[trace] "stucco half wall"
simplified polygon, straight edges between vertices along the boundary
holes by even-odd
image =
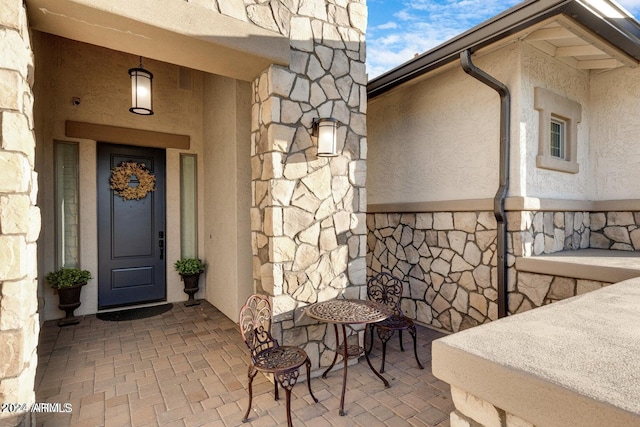
[[[528,425],[558,427],[573,426],[591,427],[612,426],[632,426],[640,424],[640,366],[638,359],[640,348],[640,328],[637,321],[637,308],[640,303],[640,279],[636,278],[595,291],[448,336],[433,342],[433,371],[435,376],[451,384],[457,417],[461,414],[485,426],[494,425],[491,421],[510,416],[526,421],[515,425]]]

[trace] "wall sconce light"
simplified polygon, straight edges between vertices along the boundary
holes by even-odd
[[[131,78],[132,100],[132,105],[129,111],[136,114],[145,115],[153,115],[152,102],[152,84],[153,74],[142,67],[142,57],[140,57],[140,63],[138,68],[133,68],[128,71]]]
[[[313,135],[317,137],[317,157],[332,157],[337,156],[337,132],[338,122],[336,119],[328,118],[315,118],[313,121]]]

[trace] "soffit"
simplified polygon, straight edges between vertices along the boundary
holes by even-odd
[[[524,36],[520,35],[518,39],[523,40],[577,69],[586,70],[602,70],[611,69],[623,66],[635,67],[639,64],[635,59],[625,54],[567,17],[559,16],[529,28]]]
[[[473,55],[476,58],[487,55],[515,42],[523,41],[528,43],[574,68],[589,71],[607,70],[623,66],[634,68],[638,66],[638,61],[622,52],[567,17],[563,15],[551,18],[530,27],[525,31],[518,32],[489,45],[477,50]],[[461,67],[456,57],[456,61],[448,63],[404,83],[403,87],[418,83],[454,68]]]
[[[237,19],[231,18],[195,4],[176,0],[69,0],[26,0],[30,27],[36,30],[107,48],[245,81],[251,81],[262,71],[272,64],[288,65],[290,56],[289,38]]]

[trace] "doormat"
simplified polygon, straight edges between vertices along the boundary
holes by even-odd
[[[173,304],[171,303],[160,305],[115,311],[95,314],[97,318],[104,321],[127,321],[147,318],[162,314],[172,309]]]

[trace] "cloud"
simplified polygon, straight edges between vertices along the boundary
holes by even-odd
[[[400,2],[369,2],[369,8],[379,8],[386,12],[378,15],[384,17],[393,16],[396,21],[388,21],[380,24],[371,21],[367,37],[367,70],[371,79],[411,59],[417,54],[423,53],[462,33],[477,24],[498,14],[519,1],[516,0],[404,0]],[[370,17],[376,16],[370,12]]]
[[[383,30],[392,29],[396,29],[398,26],[396,22],[391,21],[377,26],[373,29]]]

